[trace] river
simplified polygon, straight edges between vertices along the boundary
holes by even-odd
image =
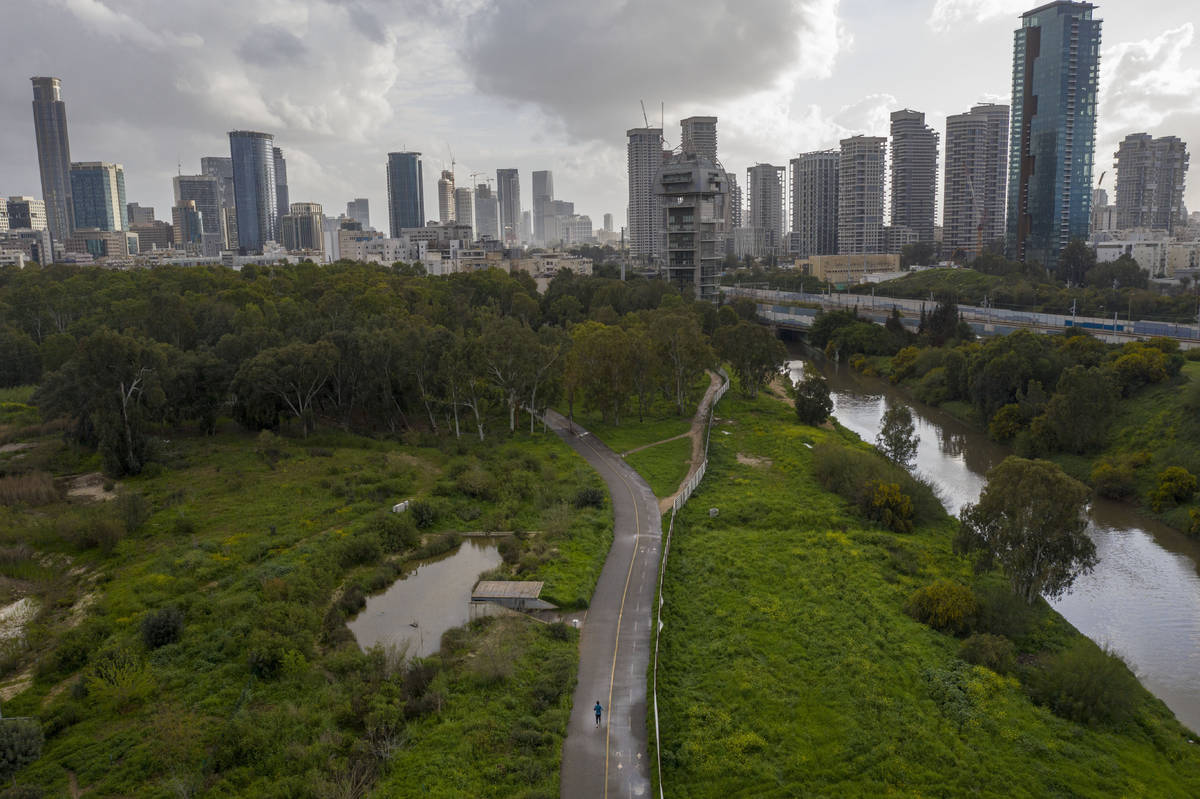
[[[1165,526],[1140,517],[1129,506],[1097,498],[1090,509],[1089,533],[1096,545],[1099,563],[1091,574],[1077,578],[1072,592],[1051,605],[1080,631],[1123,656],[1147,688],[1167,704],[1183,724],[1200,732],[1200,572],[1200,543]],[[816,364],[829,382],[837,420],[869,443],[875,441],[885,409],[900,402],[911,407],[920,441],[914,470],[934,481],[948,510],[956,515],[964,504],[977,502],[987,471],[1011,452],[942,410],[911,401],[882,380],[864,377],[845,366],[822,361]],[[797,359],[787,365],[794,380],[810,362]],[[805,353],[800,347],[792,347],[793,358]]]

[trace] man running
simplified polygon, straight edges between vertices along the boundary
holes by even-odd
[[[594,707],[596,727],[600,726],[603,708],[598,699]]]

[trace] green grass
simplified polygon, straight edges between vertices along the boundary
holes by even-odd
[[[1005,278],[993,275],[988,275],[969,269],[956,269],[941,268],[918,271],[878,285],[876,289],[877,295],[911,298],[927,298],[932,290],[935,294],[944,291],[949,291],[960,297],[959,302],[967,303],[974,298],[981,297],[997,286],[1005,282]]]
[[[338,796],[351,776],[364,773],[386,785],[402,784],[414,758],[448,757],[447,739],[477,755],[459,758],[457,767],[429,795],[462,795],[456,785],[470,785],[469,796],[513,796],[517,786],[555,786],[577,649],[572,634],[557,637],[529,619],[494,627],[489,621],[451,635],[455,645],[428,661],[438,676],[414,694],[405,669],[360,651],[349,636],[334,592],[380,590],[396,577],[412,545],[387,553],[372,525],[392,504],[408,497],[426,501],[436,510],[434,524],[417,534],[487,529],[540,531],[523,539],[512,574],[545,581],[548,593],[568,604],[587,604],[611,540],[611,507],[577,509],[572,502],[581,488],[604,488],[586,462],[553,435],[494,438],[482,445],[447,440],[441,449],[410,447],[339,433],[322,433],[303,440],[226,433],[212,437],[171,436],[144,475],[121,480],[121,491],[143,495],[153,513],[139,532],[118,535],[110,552],[90,545],[80,536],[99,520],[121,521],[113,504],[85,506],[63,502],[28,511],[0,507],[0,545],[25,544],[56,562],[53,570],[17,563],[8,568],[49,608],[30,629],[22,666],[33,666],[34,684],[4,706],[5,714],[37,716],[47,729],[43,756],[19,775],[18,783],[42,786],[48,795],[66,795],[71,776],[92,795],[161,796],[200,791],[209,796]],[[182,640],[151,651],[141,642],[140,625],[147,612],[171,605],[183,611]],[[97,664],[116,651],[129,660],[116,683],[97,682]],[[76,627],[71,619],[73,604],[86,592],[95,599]],[[388,740],[404,748],[390,761],[377,754]],[[555,663],[555,686],[547,686],[539,668]],[[508,663],[496,672],[480,672],[480,662]],[[82,457],[54,456],[77,467]]]
[[[663,593],[666,599],[659,679],[663,780],[668,794],[693,797],[878,796],[1184,796],[1200,794],[1200,753],[1162,703],[1138,687],[1136,721],[1118,729],[1080,726],[1030,703],[1017,679],[961,664],[956,655],[960,640],[918,624],[901,610],[913,591],[942,577],[972,582],[970,567],[951,551],[952,519],[900,536],[869,526],[842,500],[821,490],[811,476],[813,451],[801,443],[843,439],[846,446],[864,446],[845,435],[797,425],[785,405],[765,397],[751,403],[731,395],[721,405],[729,436],[714,434],[708,476],[678,518]],[[1078,633],[1045,606],[1024,650],[1062,647]],[[952,703],[936,687],[956,679],[964,701]],[[740,452],[774,461],[771,467],[742,465],[734,457]]]
[[[636,416],[623,419],[618,427],[605,422],[599,414],[576,414],[576,421],[617,453],[622,453],[686,433],[690,430],[692,419],[678,416],[648,417],[643,421],[638,421]]]
[[[0,388],[0,403],[13,403],[28,404],[31,400],[36,390],[37,386],[33,385],[26,385],[6,388]]]
[[[691,465],[692,441],[691,437],[687,437],[658,444],[629,455],[624,458],[647,482],[657,497],[662,498],[674,494],[682,481],[686,478]]]

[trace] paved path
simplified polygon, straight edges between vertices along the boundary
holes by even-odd
[[[579,677],[563,751],[560,792],[563,799],[592,799],[596,797],[650,797],[650,766],[647,750],[647,707],[646,676],[651,652],[652,610],[659,560],[661,519],[656,498],[644,480],[607,446],[553,411],[546,412],[547,424],[590,463],[607,483],[613,504],[614,540],[598,581],[581,635]],[[598,699],[605,709],[603,724],[596,729],[592,707]]]

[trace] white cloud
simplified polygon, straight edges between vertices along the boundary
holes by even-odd
[[[936,32],[944,33],[958,30],[961,25],[968,23],[978,23],[1004,17],[1015,19],[1034,5],[1028,0],[937,0],[926,23]]]

